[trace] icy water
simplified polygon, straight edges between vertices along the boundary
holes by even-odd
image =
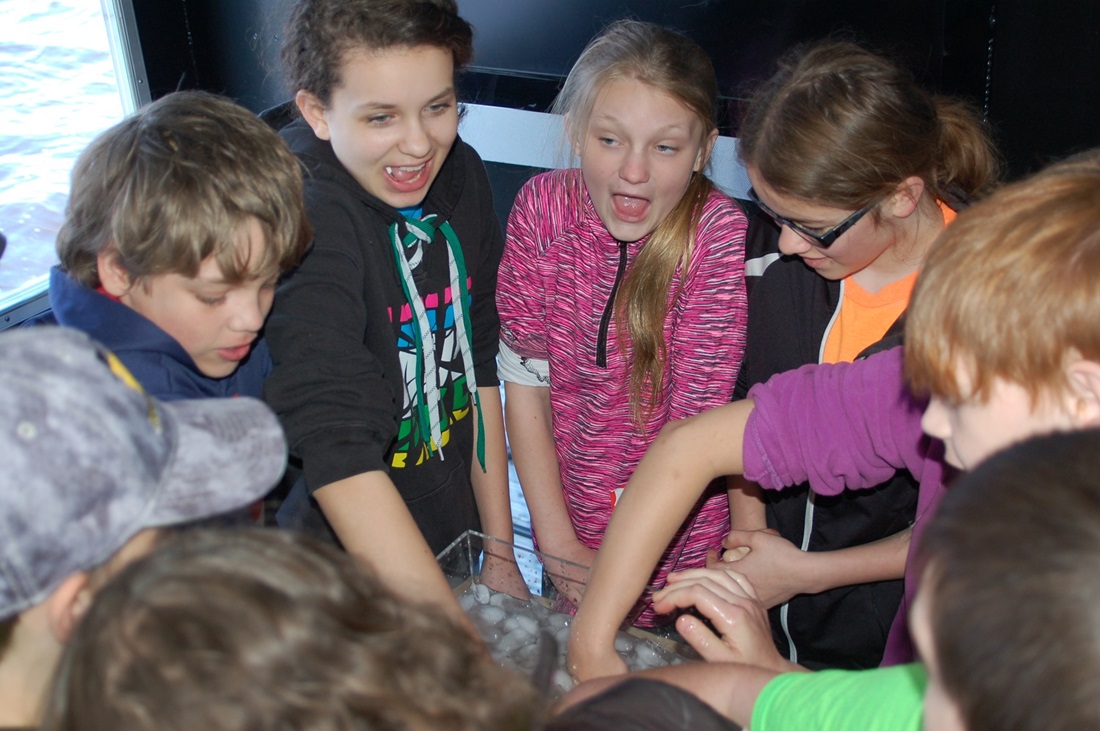
[[[43,282],[50,265],[55,261],[54,239],[61,222],[68,192],[69,174],[77,156],[94,136],[121,118],[124,113],[114,69],[100,0],[0,0],[0,99],[4,100],[0,121],[0,229],[8,239],[7,250],[0,261],[0,307],[14,303]]]

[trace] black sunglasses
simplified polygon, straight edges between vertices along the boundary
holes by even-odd
[[[878,202],[873,203],[853,213],[837,225],[823,233],[815,233],[808,230],[799,224],[776,213],[760,200],[754,189],[750,186],[747,197],[779,225],[788,227],[812,244],[824,249],[830,246],[870,211],[877,206]]]

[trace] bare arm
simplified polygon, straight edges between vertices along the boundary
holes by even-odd
[[[387,474],[382,471],[371,471],[342,479],[319,488],[314,494],[326,517],[346,549],[370,570],[376,573],[389,588],[401,597],[436,605],[473,633],[472,628],[399,492]]]
[[[765,509],[762,494],[762,490],[757,484],[747,480],[740,475],[729,475],[727,479],[727,490],[729,497],[731,530],[762,530],[766,529]]]
[[[582,602],[569,637],[569,670],[581,680],[621,672],[625,669],[613,648],[615,632],[642,591],[661,554],[708,484],[717,477],[743,471],[742,448],[745,427],[754,402],[745,400],[712,409],[691,418],[667,424],[650,447],[631,478],[614,513],[591,572]]]
[[[594,552],[578,540],[566,507],[553,438],[549,388],[528,386],[506,381],[506,425],[512,456],[529,511],[533,528],[543,553],[584,565],[590,565]],[[566,583],[555,580],[555,584],[573,602],[579,601],[582,585],[571,582]]]
[[[630,677],[642,677],[667,683],[691,693],[734,722],[747,728],[757,699],[764,687],[778,675],[775,671],[743,664],[694,662],[658,668],[632,673]],[[625,677],[595,679],[578,685],[564,697],[554,711],[560,712],[611,688]]]
[[[483,471],[476,457],[477,421],[474,420],[474,449],[471,458],[471,480],[483,532],[492,537],[509,544],[515,542],[509,492],[507,454],[505,442],[502,407],[499,388],[480,388],[477,393],[480,399],[485,435],[485,470]],[[513,552],[505,547],[490,543],[486,547],[486,555],[481,574],[482,581],[491,588],[522,598],[530,595],[518,569]]]
[[[866,544],[830,551],[803,551],[786,539],[770,533],[733,531],[727,539],[727,547],[746,546],[751,550],[739,560],[722,564],[749,578],[765,606],[776,606],[799,594],[813,594],[844,586],[903,578],[912,530],[906,529],[894,535]]]

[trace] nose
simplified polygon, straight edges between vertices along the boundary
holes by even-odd
[[[398,150],[402,153],[414,158],[422,158],[427,156],[431,150],[431,141],[421,119],[415,118],[409,120],[404,129],[404,133],[398,145]]]
[[[238,332],[256,333],[260,331],[271,308],[273,300],[274,288],[265,286],[259,287],[254,291],[243,293],[231,321],[231,327]]]
[[[940,398],[933,396],[930,400],[922,416],[921,423],[922,430],[929,436],[945,441],[950,435],[950,423],[946,406]]]
[[[810,250],[811,244],[801,235],[786,225],[782,225],[778,241],[778,245],[782,254],[787,255],[800,255]]]
[[[625,158],[622,161],[619,171],[619,177],[626,182],[633,184],[639,184],[648,181],[649,177],[648,163],[645,156],[641,151],[627,151]]]

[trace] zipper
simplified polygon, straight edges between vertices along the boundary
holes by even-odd
[[[780,624],[788,643],[788,659],[793,663],[798,663],[798,649],[791,634],[789,624],[789,614],[790,604],[787,602],[780,606]],[[814,498],[815,494],[812,490],[808,493],[804,516],[804,529],[802,543],[800,547],[801,551],[808,551],[813,528],[815,507]],[[845,282],[841,279],[837,305],[833,311],[819,345],[818,363],[822,363],[826,343],[839,314],[843,301]]]
[[[596,354],[596,366],[603,368],[607,368],[607,340],[611,319],[613,315],[615,298],[627,265],[627,251],[628,243],[619,241],[619,259],[614,282],[609,295],[608,300],[601,318],[598,334]]]

